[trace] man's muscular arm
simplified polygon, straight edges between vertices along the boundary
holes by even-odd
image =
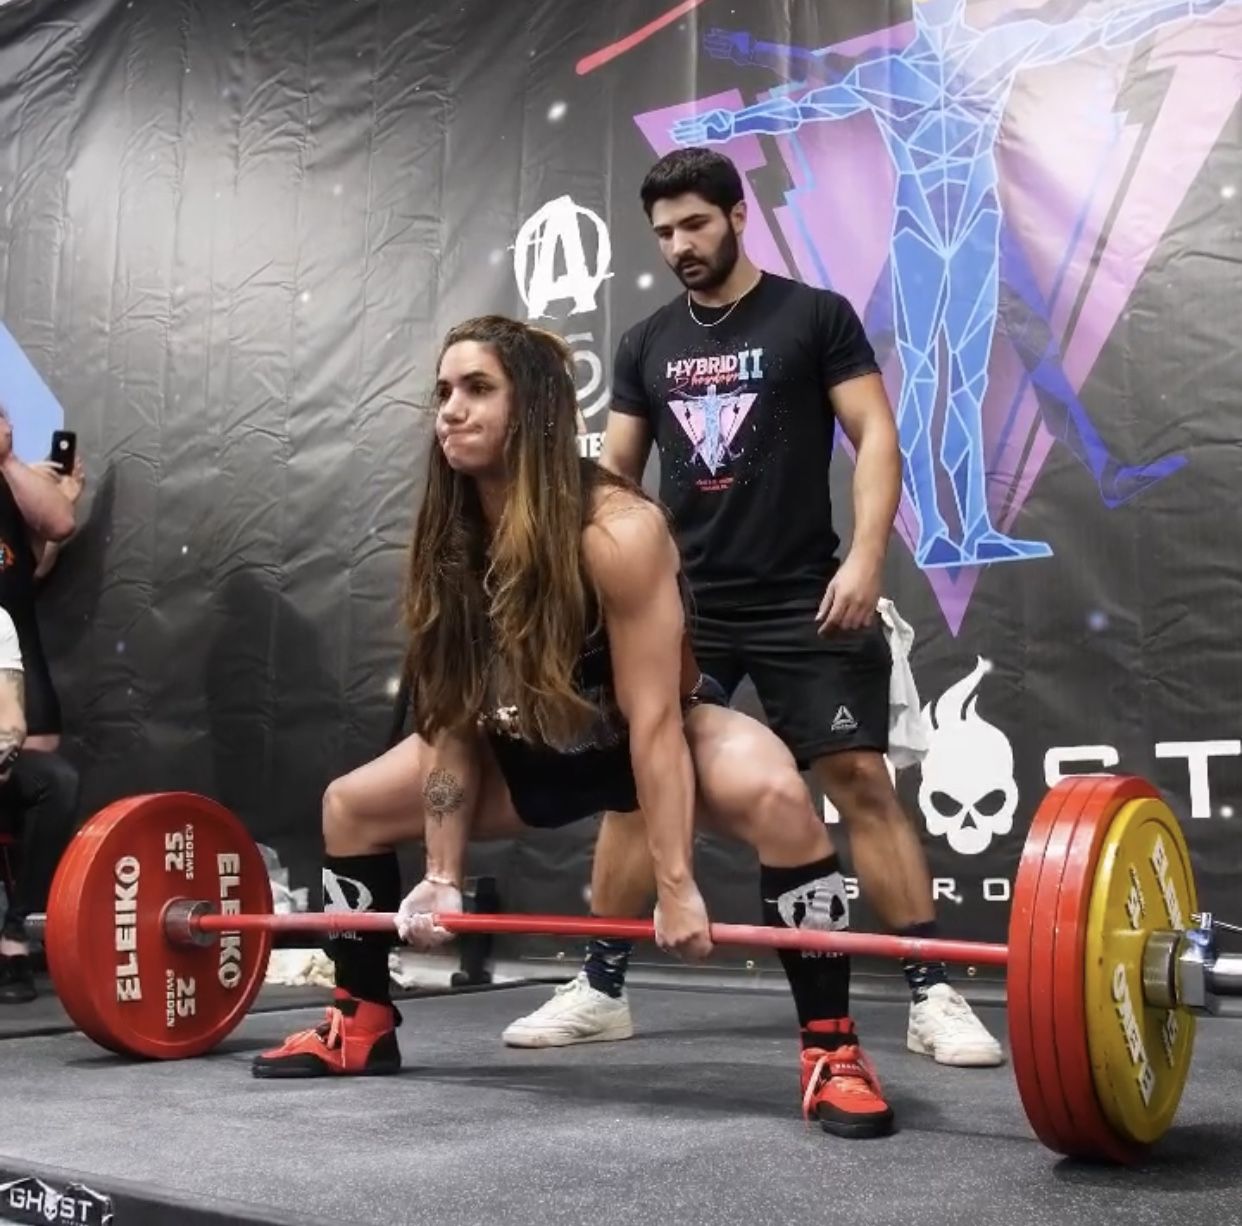
[[[646,419],[614,410],[608,415],[600,457],[600,466],[640,484],[652,444],[650,425]]]
[[[880,594],[887,548],[900,500],[902,484],[902,461],[894,415],[880,374],[867,374],[839,383],[828,392],[833,410],[856,453],[853,481],[854,527],[850,550],[829,585],[816,617],[822,633],[838,630],[856,630],[871,624]]]

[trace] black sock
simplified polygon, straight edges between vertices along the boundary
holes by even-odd
[[[768,926],[840,931],[848,927],[848,902],[836,854],[796,869],[760,865],[760,884],[764,921]],[[781,949],[777,952],[790,984],[801,1028],[803,1047],[832,1048],[854,1040],[846,1028],[821,1027],[825,1023],[849,1018],[850,956]],[[807,1028],[817,1022],[816,1034]]]
[[[926,999],[927,989],[937,984],[948,984],[947,969],[942,961],[917,961],[906,958],[901,965],[915,1001],[920,1002]],[[919,939],[935,939],[938,935],[938,925],[935,920],[910,925],[900,931],[897,935]]]
[[[400,867],[394,850],[375,854],[344,857],[325,855],[323,873],[323,908],[325,912],[396,912],[401,900]],[[395,928],[393,934],[344,932],[329,937],[325,947],[335,964],[337,987],[359,999],[384,1004],[391,1002],[390,979],[388,964],[389,952],[396,941]]]
[[[593,938],[588,945],[583,968],[590,986],[614,999],[619,999],[623,991],[628,962],[634,945],[631,941],[623,939],[607,939]]]

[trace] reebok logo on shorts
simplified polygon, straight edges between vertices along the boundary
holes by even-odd
[[[842,705],[837,708],[830,727],[835,732],[847,732],[857,730],[857,722],[846,706]]]

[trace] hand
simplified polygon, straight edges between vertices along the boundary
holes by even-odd
[[[453,939],[454,934],[434,924],[431,917],[433,913],[446,913],[459,914],[462,910],[462,896],[459,887],[438,880],[432,881],[425,878],[403,900],[397,913],[396,927],[401,940],[418,949],[428,950],[444,944]]]
[[[80,498],[86,482],[85,470],[81,455],[77,453],[71,474],[59,474],[61,492],[75,505]]]
[[[704,50],[713,58],[721,60],[729,60],[736,64],[744,66],[752,63],[752,42],[749,34],[742,31],[733,32],[722,29],[715,28],[708,31],[703,40]]]
[[[716,109],[700,115],[679,120],[671,127],[671,134],[674,140],[683,145],[693,145],[726,141],[733,136],[733,118],[731,113],[722,109]]]
[[[691,961],[704,959],[710,955],[713,948],[708,917],[704,901],[695,883],[691,881],[688,885],[672,890],[661,890],[654,914],[655,938],[660,948]]]
[[[850,553],[829,583],[816,615],[817,628],[819,635],[828,635],[838,631],[850,631],[862,629],[870,625],[875,616],[881,588],[882,565]]]
[[[64,475],[59,464],[51,460],[34,461],[29,467],[56,482],[62,494],[75,504],[79,500],[85,485],[85,471],[80,455],[76,457],[72,473]]]

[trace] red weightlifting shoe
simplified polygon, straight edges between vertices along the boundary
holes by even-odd
[[[335,1075],[358,1076],[391,1074],[400,1071],[401,1059],[395,1031],[401,1017],[392,1005],[359,1000],[338,989],[334,993],[332,1005],[327,1009],[326,1019],[320,1026],[293,1034],[280,1047],[258,1054],[252,1064],[252,1074],[259,1078],[302,1078]]]
[[[891,1131],[894,1113],[884,1099],[878,1077],[858,1043],[852,1022],[846,1019],[810,1023],[807,1029],[808,1036],[834,1036],[835,1047],[806,1047],[801,1054],[801,1078],[804,1116],[817,1118],[825,1131],[847,1138],[870,1138],[884,1135]]]

